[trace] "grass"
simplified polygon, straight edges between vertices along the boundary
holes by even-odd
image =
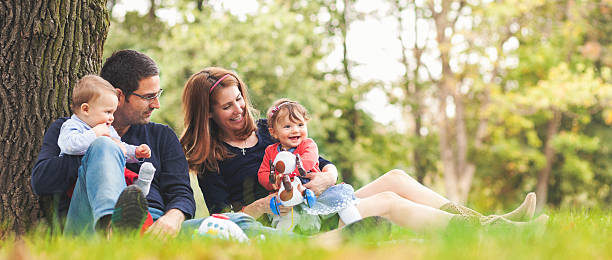
[[[522,229],[498,227],[487,229],[472,229],[459,226],[451,227],[446,230],[419,234],[399,228],[393,229],[389,237],[374,233],[354,235],[339,245],[327,244],[317,239],[300,239],[294,240],[283,237],[252,241],[247,244],[200,238],[193,239],[188,237],[165,241],[156,240],[151,238],[115,237],[109,241],[99,238],[67,238],[48,234],[43,227],[17,239],[11,238],[0,241],[0,259],[202,259],[247,259],[251,260],[266,259],[376,259],[381,260],[404,259],[606,259],[612,259],[612,219],[609,211],[583,209],[548,212],[551,217],[546,227],[531,227]]]

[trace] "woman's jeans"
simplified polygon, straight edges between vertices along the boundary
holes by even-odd
[[[252,217],[246,214],[242,213],[224,213],[223,215],[229,216],[229,220],[237,224],[245,233],[250,238],[263,235],[266,236],[271,236],[275,235],[288,234],[280,231],[273,228],[264,226],[264,225],[257,221]],[[193,219],[187,220],[183,222],[181,227],[180,234],[183,235],[192,236],[198,229],[201,224],[205,218],[199,218],[197,219]],[[164,214],[161,210],[153,208],[149,208],[149,212],[151,213],[153,220],[156,220]]]

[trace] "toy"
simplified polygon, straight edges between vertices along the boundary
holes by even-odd
[[[197,230],[195,234],[202,236],[207,236],[229,240],[236,240],[240,242],[245,242],[249,240],[246,235],[238,225],[228,219],[230,218],[221,214],[213,214],[205,219]]]
[[[299,174],[303,177],[307,174],[301,165],[299,156],[286,151],[283,151],[278,153],[273,162],[269,160],[270,166],[270,182],[273,183],[273,187],[278,190],[277,195],[270,200],[270,208],[275,215],[280,215],[279,206],[282,205],[288,207],[299,205],[301,203],[305,203],[307,207],[312,207],[316,202],[316,197],[312,190],[304,188],[300,180],[294,172],[297,166]],[[281,223],[285,222],[289,216],[281,217]],[[286,226],[286,224],[279,224],[279,226]],[[289,229],[293,226],[290,224]]]
[[[270,200],[270,208],[278,220],[276,227],[277,229],[290,231],[295,227],[293,212],[284,216],[280,216],[279,205],[290,207],[304,203],[309,209],[303,210],[307,212],[317,207],[315,213],[306,213],[309,214],[327,214],[337,212],[343,223],[348,224],[358,221],[362,218],[358,210],[352,202],[344,203],[344,200],[351,200],[345,195],[349,192],[354,199],[354,193],[353,188],[346,184],[336,185],[332,186],[321,195],[321,202],[315,206],[317,199],[312,190],[304,188],[295,170],[297,168],[300,176],[304,177],[306,173],[301,164],[300,156],[286,151],[283,151],[278,153],[273,161],[269,161],[270,167],[269,180],[275,190],[278,190],[277,195]],[[344,196],[338,196],[341,194],[345,194]],[[341,208],[335,208],[340,205]]]
[[[274,162],[270,161],[270,180],[274,187],[278,189],[277,196],[270,201],[270,206],[274,214],[279,215],[279,211],[278,206],[281,205],[289,207],[297,205],[303,202],[308,206],[311,207],[316,203],[316,198],[312,190],[304,188],[299,178],[296,178],[297,174],[293,173],[297,165],[299,173],[302,177],[306,175],[306,173],[300,163],[299,156],[286,151],[281,151],[275,158]]]

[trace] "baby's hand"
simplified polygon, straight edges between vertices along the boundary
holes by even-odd
[[[138,158],[150,158],[151,156],[151,151],[148,145],[144,144],[142,144],[136,148],[135,153],[135,157]]]
[[[110,136],[110,131],[109,126],[105,123],[101,123],[92,128],[92,129],[96,135],[96,137],[105,136]]]
[[[274,190],[279,190],[281,185],[282,179],[281,181],[282,174],[275,174],[274,178],[275,180],[273,184],[272,182],[272,186]]]

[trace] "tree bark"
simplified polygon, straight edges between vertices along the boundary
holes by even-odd
[[[536,195],[537,199],[536,208],[539,212],[546,204],[547,200],[548,185],[551,171],[553,166],[555,150],[552,146],[552,142],[558,133],[562,116],[561,112],[557,110],[553,110],[553,118],[548,122],[547,133],[544,149],[544,153],[546,160],[546,164],[544,168],[539,172],[536,188]]]
[[[109,24],[109,17],[105,6],[107,0],[82,0],[60,1],[49,0],[29,1],[12,0],[0,2],[0,91],[0,166],[0,221],[3,225],[0,229],[0,236],[8,232],[24,233],[41,215],[38,199],[33,193],[30,184],[30,172],[36,159],[46,127],[58,117],[70,115],[69,104],[72,89],[79,77],[88,74],[97,73],[101,64],[102,51]]]

